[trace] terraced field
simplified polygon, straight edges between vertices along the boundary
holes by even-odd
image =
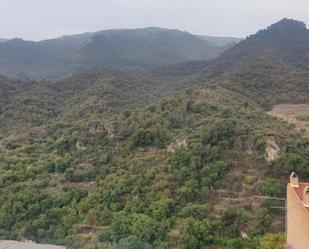
[[[275,117],[282,119],[295,126],[295,127],[299,132],[303,133],[304,136],[309,138],[309,105],[307,104],[296,105],[290,104],[282,104],[278,105],[275,105],[271,111],[268,114]]]

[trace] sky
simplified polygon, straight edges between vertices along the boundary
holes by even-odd
[[[177,29],[197,34],[217,36],[245,37],[285,17],[301,20],[309,25],[309,0],[0,0],[0,38],[12,38],[17,37],[29,40],[42,40],[65,35],[109,29],[124,28],[160,27]]]

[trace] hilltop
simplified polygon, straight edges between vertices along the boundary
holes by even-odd
[[[261,104],[271,105],[281,103],[302,103],[308,101],[308,79],[309,59],[308,55],[309,47],[309,32],[304,23],[287,19],[285,19],[263,30],[243,41],[224,53],[221,57],[205,70],[204,75],[215,81],[221,81],[223,86],[233,89],[247,96],[253,97]]]
[[[224,87],[242,94],[255,100],[261,105],[266,108],[270,108],[273,104],[290,103],[301,103],[309,101],[308,97],[309,63],[308,50],[309,52],[309,32],[304,23],[288,19],[284,19],[267,28],[256,33],[227,50],[215,60],[206,61],[188,62],[154,71],[154,75],[172,82],[176,79],[182,86],[213,85]]]
[[[229,46],[229,41],[222,37],[218,43],[219,38],[213,38],[212,41],[206,40],[187,32],[175,30],[156,28],[143,28],[145,29],[117,30],[109,30],[62,37],[54,39],[37,42],[14,39],[4,41],[0,43],[0,73],[6,75],[25,79],[29,78],[33,79],[50,78],[54,79],[66,77],[74,74],[96,69],[146,69],[183,62],[191,60],[205,60],[214,58],[227,48],[235,43],[234,40]]]

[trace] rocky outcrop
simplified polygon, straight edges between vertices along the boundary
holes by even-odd
[[[176,141],[167,146],[167,151],[169,152],[173,152],[177,149],[182,148],[186,148],[188,145],[188,143],[186,139],[176,139]]]
[[[83,146],[78,140],[76,143],[76,148],[81,151],[86,151],[87,149],[87,147]]]
[[[103,123],[101,122],[96,122],[92,124],[91,123],[89,130],[90,133],[93,134],[101,133],[105,131],[106,130]]]
[[[75,225],[74,228],[74,232],[77,234],[88,234],[92,232],[93,231],[93,227],[90,225],[85,224],[81,224],[79,225]]]
[[[266,143],[265,150],[265,156],[264,154],[265,160],[266,162],[270,162],[274,161],[278,159],[282,150],[281,149],[279,145],[278,145],[273,137],[269,137],[271,138],[268,138]]]
[[[113,123],[106,123],[100,122],[96,122],[92,124],[91,123],[89,130],[90,134],[94,135],[99,134],[104,132],[108,132],[107,133],[109,137],[114,137],[116,128],[116,125]]]
[[[249,139],[243,142],[243,149],[244,149],[246,154],[250,156],[254,154],[256,150],[254,141],[253,139]]]

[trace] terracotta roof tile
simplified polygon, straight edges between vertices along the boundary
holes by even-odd
[[[309,186],[309,183],[299,183],[299,187],[293,187],[293,188],[296,193],[298,197],[302,202],[303,199],[303,194],[306,187]],[[309,214],[309,208],[304,207],[308,212]]]

